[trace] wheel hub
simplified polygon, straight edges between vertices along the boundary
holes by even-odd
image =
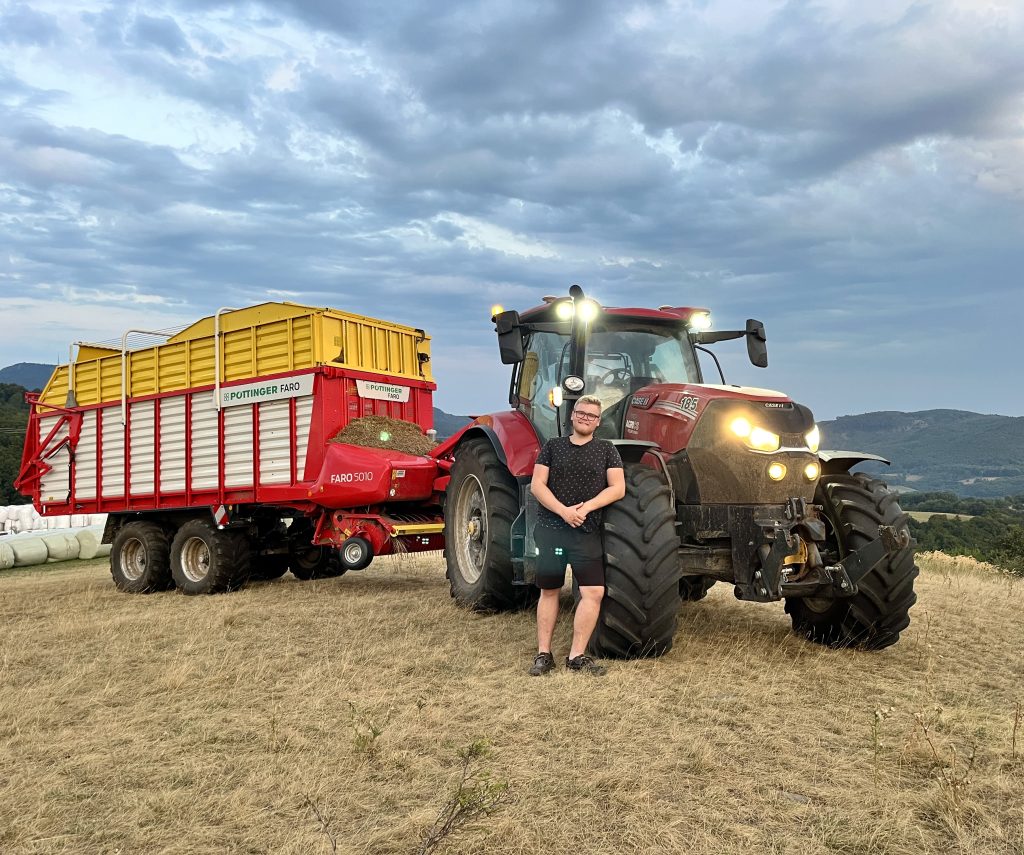
[[[487,547],[487,504],[483,487],[476,475],[470,475],[464,483],[459,493],[456,504],[456,520],[460,522],[463,533],[456,546],[459,557],[459,571],[467,583],[473,584],[479,579],[483,571]]]
[[[133,538],[125,543],[122,549],[121,571],[127,580],[138,581],[145,572],[147,561],[147,551],[145,546],[140,540]]]
[[[184,574],[190,581],[198,583],[205,580],[210,570],[210,552],[208,546],[201,537],[191,537],[184,545],[181,552],[181,567]]]

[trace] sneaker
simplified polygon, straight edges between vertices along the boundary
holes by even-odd
[[[549,672],[555,668],[555,662],[551,652],[541,652],[536,655],[532,668],[531,666],[529,673],[532,676],[541,676]]]
[[[588,673],[594,676],[604,676],[607,672],[607,668],[595,662],[593,658],[587,655],[581,655],[571,659],[566,658],[566,668],[571,671],[582,672]]]

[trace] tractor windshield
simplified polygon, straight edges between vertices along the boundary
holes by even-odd
[[[624,399],[636,390],[653,383],[678,383],[699,382],[699,374],[691,345],[684,329],[663,324],[615,323],[616,318],[607,318],[596,323],[588,335],[585,363],[585,393],[599,396],[603,406],[603,427],[618,433],[615,425],[624,410]],[[520,407],[531,419],[543,439],[559,436],[560,414],[552,402],[552,390],[561,383],[568,370],[571,342],[567,331],[537,331],[530,334],[525,342],[526,353],[518,383]]]

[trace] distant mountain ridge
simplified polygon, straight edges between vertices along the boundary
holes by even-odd
[[[883,411],[842,417],[820,423],[822,449],[865,451],[880,455],[892,461],[891,468],[880,464],[865,465],[863,469],[880,473],[891,486],[920,491],[945,490],[970,497],[998,497],[1024,493],[1024,418],[981,414],[957,410],[939,409],[908,413],[895,411]]]
[[[51,364],[29,363],[19,363],[0,369],[0,383],[18,384],[28,390],[41,390],[49,380],[56,366]]]
[[[902,490],[931,491],[949,491],[965,497],[999,497],[1024,493],[1024,417],[989,415],[957,410],[939,409],[915,412],[883,411],[840,417],[834,420],[820,422],[823,449],[859,451],[877,454],[892,461],[891,468],[880,464],[865,464],[860,468],[878,473],[893,486]],[[15,384],[30,389],[43,388],[55,366],[35,363],[19,363],[0,369],[0,383]],[[470,417],[450,414],[436,407],[432,411],[439,440],[453,435],[470,421]]]

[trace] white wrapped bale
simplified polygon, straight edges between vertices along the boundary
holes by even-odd
[[[15,556],[14,567],[32,566],[46,563],[48,556],[47,546],[40,537],[21,537],[10,540],[10,544]]]
[[[7,506],[0,506],[0,523],[7,522],[9,517],[9,512]]]
[[[49,562],[65,561],[77,556],[80,551],[80,547],[76,551],[76,555],[72,557],[72,551],[70,548],[68,538],[62,533],[55,533],[44,536],[40,538],[45,545],[47,550],[47,558]]]
[[[80,546],[79,559],[91,559],[95,557],[99,554],[100,540],[101,534],[90,528],[79,532],[75,536]]]
[[[15,560],[15,556],[13,550],[8,542],[0,541],[0,570],[8,569],[14,566]]]
[[[80,558],[80,543],[74,533],[70,532],[64,532],[62,535],[66,542],[69,555],[69,560],[74,560]]]
[[[109,556],[111,552],[112,544],[107,543],[107,544],[100,543],[97,547],[96,557],[105,557]]]

